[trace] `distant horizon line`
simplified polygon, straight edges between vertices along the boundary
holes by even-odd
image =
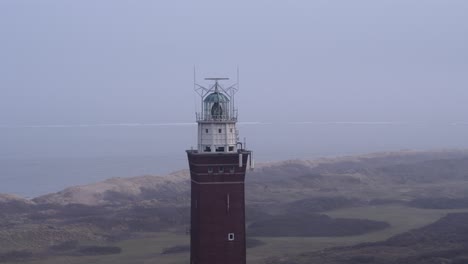
[[[57,124],[35,125],[0,125],[0,128],[12,129],[13,128],[77,128],[100,127],[129,127],[174,126],[195,126],[197,122],[162,122],[160,123],[112,123],[90,124]],[[272,122],[250,121],[240,122],[236,124],[241,125],[411,125],[434,124],[441,124],[440,122],[407,122],[385,121],[305,121],[283,122]],[[461,125],[463,126],[468,125],[468,122],[445,122],[442,124],[448,125],[457,126]]]

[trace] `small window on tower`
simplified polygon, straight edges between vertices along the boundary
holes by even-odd
[[[205,132],[208,133],[208,129],[205,129]]]
[[[224,167],[219,167],[219,173],[224,173]]]
[[[211,147],[209,146],[205,146],[204,152],[211,152]]]
[[[218,132],[221,133],[222,133],[222,129],[218,129]]]
[[[208,173],[213,173],[213,168],[211,167],[208,168]]]
[[[232,127],[230,130],[230,133],[234,132],[233,131]]]
[[[234,233],[229,233],[228,236],[228,241],[234,241],[235,239]]]
[[[216,150],[216,152],[224,152],[224,147],[217,147]]]
[[[234,150],[234,147],[233,146],[229,146],[229,150],[230,152]]]
[[[235,167],[231,167],[230,169],[230,173],[234,173],[235,171]]]

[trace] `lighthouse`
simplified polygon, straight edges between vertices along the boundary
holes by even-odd
[[[201,111],[196,113],[196,120],[198,124],[198,140],[196,149],[187,150],[191,181],[191,219],[190,236],[191,242],[190,264],[246,264],[245,204],[245,197],[244,182],[248,161],[251,166],[251,151],[245,150],[245,145],[239,142],[239,133],[236,127],[237,119],[237,111],[234,104],[234,96],[238,89],[236,85],[225,88],[220,84],[228,78],[205,78],[211,83],[208,88],[196,84],[195,89],[201,97]]]

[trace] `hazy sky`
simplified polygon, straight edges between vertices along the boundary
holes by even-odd
[[[241,121],[353,121],[462,122],[468,120],[468,1],[464,0],[323,0],[305,1],[148,1],[92,0],[66,1],[0,0],[0,126],[71,124],[186,122],[194,121],[193,65],[197,66],[200,77],[216,75],[234,77],[238,64],[241,72],[241,89],[237,98]]]
[[[288,1],[254,0],[217,1],[99,0],[0,0],[0,182],[0,192],[33,196],[75,184],[89,183],[110,177],[165,173],[188,166],[184,150],[196,144],[196,126],[98,126],[104,124],[141,123],[146,124],[195,122],[195,106],[199,99],[193,91],[193,66],[197,67],[199,81],[208,76],[235,77],[238,64],[240,68],[240,90],[237,97],[240,122],[262,122],[258,125],[240,124],[241,138],[246,136],[258,162],[265,161],[405,149],[468,148],[468,0],[292,0]]]

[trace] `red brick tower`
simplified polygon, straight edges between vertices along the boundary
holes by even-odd
[[[198,85],[197,91],[202,99],[202,107],[201,112],[197,113],[198,133],[198,150],[187,150],[191,179],[191,251],[190,264],[246,264],[245,208],[244,182],[247,164],[251,152],[242,148],[242,144],[238,142],[238,131],[236,130],[237,112],[234,107],[234,95],[237,90],[236,86],[225,89],[218,83],[226,78],[206,78],[215,82],[209,89]]]

